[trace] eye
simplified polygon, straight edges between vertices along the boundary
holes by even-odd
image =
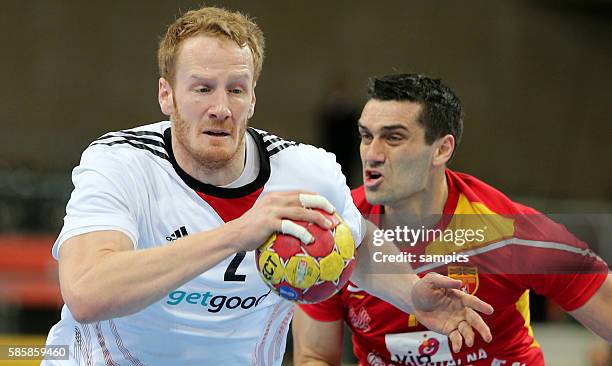
[[[238,95],[243,93],[244,92],[243,89],[239,88],[233,88],[228,91],[232,94],[236,94]]]
[[[360,132],[359,135],[360,138],[362,143],[367,144],[371,142],[373,137],[372,136],[371,134],[363,132]]]
[[[199,87],[195,90],[199,93],[207,93],[211,91],[211,88],[210,88],[206,86],[201,86],[203,87]]]
[[[405,136],[398,134],[393,133],[386,136],[385,135],[385,140],[390,144],[398,144],[405,140]]]

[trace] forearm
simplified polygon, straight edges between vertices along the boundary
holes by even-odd
[[[85,322],[97,321],[132,314],[163,298],[166,294],[212,267],[235,252],[232,246],[232,231],[225,225],[215,230],[190,235],[171,244],[149,249],[139,250],[107,251],[97,254],[95,260],[85,262],[96,263],[80,271],[73,272],[73,280],[62,284],[62,292],[75,318]]]
[[[337,364],[330,363],[326,361],[312,358],[304,357],[300,357],[295,363],[296,365],[305,366],[332,366]]]
[[[608,274],[606,281],[601,286],[595,294],[580,308],[569,313],[580,321],[584,325],[608,342],[612,344],[612,314],[610,310],[612,307],[612,274]]]
[[[299,347],[294,347],[293,362],[294,365],[305,366],[337,366],[341,365],[340,358],[341,357],[337,357],[337,360],[333,360],[327,357],[322,357],[311,352],[303,352]],[[338,354],[341,354],[341,347],[337,351]]]
[[[401,253],[393,242],[386,242],[382,245],[378,246],[374,245],[372,240],[373,236],[373,231],[377,228],[371,223],[367,221],[367,231],[361,244],[357,249],[357,263],[355,268],[351,277],[351,281],[359,287],[376,296],[392,304],[405,312],[412,313],[413,307],[411,293],[412,287],[419,278],[408,263],[377,263],[374,259],[374,252],[382,252],[382,254],[394,256]]]
[[[403,311],[409,313],[413,312],[412,296],[411,295],[412,287],[419,278],[407,263],[386,265],[387,264],[376,263],[373,258],[373,251],[382,251],[386,254],[394,255],[400,253],[395,245],[390,243],[380,247],[375,247],[364,241],[357,249],[357,264],[351,277],[351,281],[361,288],[375,296],[393,305]]]
[[[292,326],[294,348],[293,361],[294,365],[321,366],[341,365],[341,361],[343,332],[344,323],[343,319],[327,322],[323,322],[312,319],[302,310],[296,306]]]
[[[593,314],[593,315],[581,318],[580,320],[583,325],[587,327],[596,334],[601,337],[609,343],[612,344],[612,313],[608,312],[607,313],[597,314],[599,315]]]

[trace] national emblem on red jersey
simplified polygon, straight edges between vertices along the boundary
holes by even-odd
[[[256,252],[256,262],[260,273],[263,279],[272,289],[276,293],[286,299],[302,303],[314,303],[322,301],[330,297],[340,290],[347,283],[355,264],[355,245],[350,229],[337,214],[331,215],[323,211],[317,210],[333,223],[332,228],[328,230],[322,228],[315,224],[299,221],[295,223],[305,227],[314,238],[312,243],[305,245],[298,239],[290,235],[280,234],[273,234]]]
[[[463,284],[461,288],[462,291],[469,294],[474,295],[478,289],[479,285],[479,280],[478,271],[477,267],[471,266],[458,266],[448,265],[448,277],[458,280],[462,280]]]

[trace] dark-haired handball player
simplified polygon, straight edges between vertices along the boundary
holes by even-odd
[[[326,218],[309,206],[338,212],[347,223],[361,252],[371,246],[373,225],[365,223],[353,202],[344,178],[332,155],[312,146],[295,143],[247,126],[256,106],[255,87],[262,68],[265,42],[260,28],[243,14],[218,8],[207,7],[185,13],[170,25],[159,46],[159,105],[170,120],[108,133],[89,144],[72,176],[75,187],[67,207],[63,228],[53,248],[53,256],[58,259],[61,290],[65,301],[60,322],[50,330],[47,345],[69,345],[69,360],[45,360],[43,365],[281,365],[293,304],[270,292],[256,269],[254,252],[274,231],[294,235],[306,244],[312,241],[310,233],[290,220],[304,220],[329,228]],[[490,340],[489,328],[475,311],[492,312],[490,305],[458,290],[462,282],[442,276],[430,276],[422,280],[410,272],[386,276],[384,283],[370,276],[369,260],[359,260],[352,277],[354,282],[405,310],[416,312],[418,318],[433,329],[451,336],[459,348],[464,336],[468,341],[475,331]]]
[[[450,351],[447,338],[428,331],[417,318],[372,295],[358,284],[350,283],[338,294],[326,301],[312,305],[301,305],[296,311],[294,322],[295,363],[301,365],[335,365],[340,363],[344,320],[352,330],[354,351],[361,365],[453,365],[536,366],[544,364],[543,355],[530,327],[529,312],[529,295],[531,291],[544,295],[556,302],[583,324],[608,341],[612,342],[612,281],[606,264],[564,228],[532,209],[514,202],[497,190],[474,177],[445,168],[460,140],[463,126],[461,101],[446,85],[424,75],[398,74],[371,79],[368,99],[359,121],[364,185],[353,191],[353,199],[362,213],[378,219],[381,230],[395,230],[404,222],[427,222],[427,218],[438,217],[429,225],[419,226],[462,235],[473,229],[471,238],[457,236],[449,241],[438,236],[403,248],[415,255],[414,269],[420,276],[433,271],[464,281],[463,289],[493,305],[495,314],[485,317],[495,339],[488,345],[477,337],[466,337],[467,347],[456,353]],[[452,263],[430,262],[420,256],[447,255],[466,254]],[[461,246],[451,241],[461,239]]]

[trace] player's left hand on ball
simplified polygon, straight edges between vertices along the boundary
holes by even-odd
[[[330,229],[334,223],[314,208],[331,213],[335,212],[334,206],[324,197],[310,192],[298,191],[290,192],[272,192],[259,199],[250,209],[237,219],[231,222],[233,232],[239,233],[238,238],[235,242],[235,251],[256,249],[264,243],[273,233],[278,232],[291,235],[299,239],[302,243],[308,244],[315,240],[305,227],[297,224],[293,221],[302,221],[315,224],[324,229]]]
[[[299,193],[298,198],[300,202],[304,208],[315,208],[323,210],[330,214],[335,213],[335,207],[323,196],[317,194],[303,193]]]
[[[459,352],[464,342],[466,346],[470,347],[474,345],[475,331],[488,343],[493,339],[489,328],[477,311],[489,315],[493,313],[493,307],[475,296],[465,293],[459,290],[463,282],[432,272],[416,282],[412,289],[412,296],[416,319],[429,329],[448,336],[454,352]]]
[[[299,201],[303,208],[313,209],[314,208],[323,210],[330,214],[335,213],[335,207],[324,197],[320,195],[305,193],[299,193],[298,196]],[[282,219],[280,233],[291,235],[298,238],[304,243],[309,244],[313,239],[306,229],[306,228],[288,219]]]

